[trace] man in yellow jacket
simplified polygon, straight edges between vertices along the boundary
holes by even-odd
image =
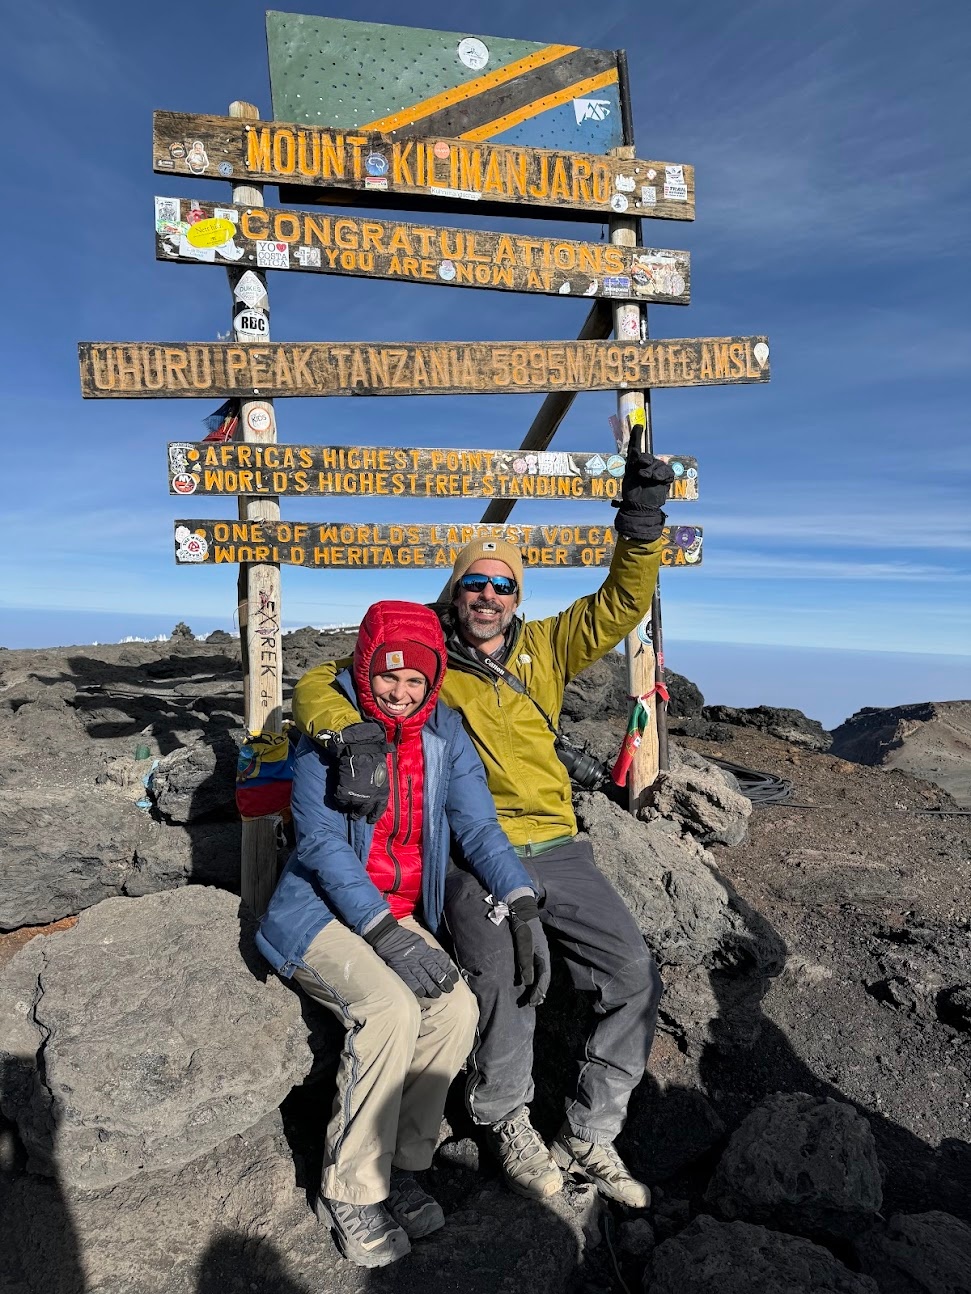
[[[618,644],[649,610],[660,561],[664,515],[660,509],[673,474],[666,463],[631,448],[615,519],[618,536],[607,578],[597,592],[577,600],[559,615],[527,623],[516,615],[524,582],[520,549],[501,540],[472,542],[459,553],[449,583],[449,602],[440,608],[450,657],[440,698],[459,712],[485,767],[501,825],[529,872],[537,893],[536,910],[508,915],[457,857],[445,882],[445,921],[460,966],[479,1003],[480,1023],[465,1094],[474,1122],[486,1126],[510,1187],[527,1196],[541,1199],[561,1189],[563,1169],[594,1183],[603,1194],[636,1208],[649,1205],[649,1190],[633,1178],[612,1144],[625,1122],[629,1097],[646,1070],[662,988],[655,964],[634,919],[594,862],[590,844],[578,841],[569,777],[553,746],[565,687],[574,676]],[[532,939],[541,946],[544,932],[563,956],[576,989],[593,993],[597,1022],[586,1042],[562,1129],[549,1150],[530,1123],[535,1009],[541,998],[533,984]],[[334,743],[338,756],[338,797],[351,815],[377,816],[387,799],[384,734],[365,732],[358,713],[334,684],[340,663],[326,663],[304,674],[294,690],[293,715],[298,726],[317,741]]]

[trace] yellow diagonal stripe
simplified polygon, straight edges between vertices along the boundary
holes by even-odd
[[[361,125],[358,129],[387,132],[475,96],[488,89],[501,85],[525,73],[553,62],[574,51],[580,47],[564,45],[550,45],[528,56],[433,96],[410,107],[399,110],[385,117]]]
[[[506,115],[461,134],[459,138],[475,141],[487,140],[511,128],[552,108],[557,107],[575,98],[579,98],[617,82],[618,74],[615,68],[581,81],[522,107]]]

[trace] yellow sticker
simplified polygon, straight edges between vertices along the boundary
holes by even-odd
[[[197,248],[210,248],[220,246],[233,238],[236,232],[236,226],[231,221],[221,218],[210,218],[201,220],[190,226],[186,233],[186,238],[190,245]]]

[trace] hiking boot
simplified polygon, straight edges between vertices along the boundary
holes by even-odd
[[[588,1142],[576,1136],[568,1124],[564,1125],[551,1146],[552,1158],[562,1170],[593,1184],[600,1194],[633,1208],[644,1209],[650,1206],[650,1190],[632,1176],[613,1145]]]
[[[365,1268],[376,1268],[391,1264],[409,1253],[411,1246],[407,1235],[388,1212],[383,1203],[360,1205],[337,1201],[318,1195],[315,1205],[315,1211],[319,1220],[329,1224],[338,1248],[345,1258]]]
[[[384,1206],[411,1240],[423,1238],[445,1225],[444,1213],[439,1203],[425,1191],[412,1173],[392,1168],[390,1190]]]
[[[552,1159],[548,1148],[531,1124],[527,1107],[523,1104],[507,1118],[491,1125],[488,1130],[491,1135],[492,1149],[500,1161],[507,1181],[512,1190],[525,1197],[536,1199],[544,1199],[560,1191],[563,1184],[561,1173]]]

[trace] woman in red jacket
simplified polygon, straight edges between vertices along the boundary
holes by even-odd
[[[474,997],[433,935],[441,920],[450,843],[455,838],[469,865],[494,897],[493,916],[508,921],[521,980],[534,1004],[542,998],[549,980],[549,958],[531,879],[499,826],[482,765],[456,713],[437,700],[447,660],[442,628],[431,609],[411,603],[381,602],[368,609],[361,626],[351,669],[336,680],[359,710],[381,752],[374,769],[390,781],[388,806],[375,824],[353,818],[335,797],[338,761],[351,757],[339,739],[303,737],[296,753],[292,805],[297,842],[259,927],[258,946],[273,966],[337,1016],[346,1030],[334,1105],[327,1132],[317,1216],[329,1222],[343,1255],[362,1265],[375,1268],[395,1261],[409,1251],[411,1241],[444,1225],[442,1209],[413,1176],[431,1164],[449,1086],[471,1050],[479,1014]]]

